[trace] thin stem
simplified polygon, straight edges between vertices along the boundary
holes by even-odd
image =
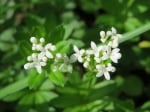
[[[121,43],[136,37],[137,36],[145,32],[150,30],[150,23],[147,23],[147,24],[141,27],[140,27],[133,31],[127,33],[123,35],[123,36],[119,41],[119,43]]]

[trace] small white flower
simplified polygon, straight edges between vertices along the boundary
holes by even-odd
[[[82,57],[85,52],[85,50],[83,49],[79,50],[77,46],[74,45],[73,47],[75,52],[73,55],[74,55],[74,59],[75,57],[79,62],[83,62],[83,58]]]
[[[69,60],[71,59],[66,55],[65,55],[61,58],[63,58],[63,63],[60,65],[59,70],[61,70],[63,72],[67,72],[72,73],[72,69],[73,71],[72,67],[71,63],[73,63]]]
[[[41,74],[42,70],[42,68],[41,70],[42,66],[46,66],[46,62],[44,62],[43,59],[42,61],[40,57],[39,59],[39,55],[38,55],[34,53],[32,55],[27,58],[31,58],[32,60],[32,62],[26,63],[24,66],[25,69],[29,69],[35,67],[37,71],[37,72]]]
[[[92,53],[97,57],[99,57],[99,54],[101,50],[101,46],[97,46],[92,40],[91,43]]]
[[[115,68],[114,67],[110,65],[108,66],[103,65],[99,64],[101,65],[96,65],[96,69],[98,73],[97,72],[96,77],[101,77],[103,74],[106,80],[110,80],[110,76],[109,72],[114,72]]]
[[[119,60],[121,58],[121,54],[119,53],[120,49],[118,48],[116,48],[112,50],[111,53],[110,58],[114,63],[118,63],[118,58]]]
[[[121,57],[121,54],[119,53],[120,49],[118,48],[112,49],[112,51],[110,46],[108,46],[106,50],[106,51],[103,52],[103,54],[102,59],[105,60],[109,58],[115,63],[118,63],[118,59],[122,58]]]

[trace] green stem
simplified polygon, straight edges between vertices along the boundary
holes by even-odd
[[[147,24],[141,27],[140,27],[133,31],[127,33],[123,35],[123,36],[119,41],[119,43],[121,43],[136,37],[137,36],[145,32],[150,30],[150,23],[147,23]]]

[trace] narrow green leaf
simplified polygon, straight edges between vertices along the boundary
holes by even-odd
[[[64,38],[65,30],[63,25],[61,25],[57,26],[52,32],[51,31],[47,38],[47,41],[50,42],[51,42],[55,44],[60,41],[64,40]]]
[[[29,78],[29,83],[28,81],[29,85],[30,90],[31,89],[35,89],[39,87],[39,85],[40,87],[43,82],[45,78],[46,77],[42,74],[31,74],[31,76]]]
[[[121,43],[136,37],[137,36],[145,32],[150,30],[150,23],[147,23],[147,24],[141,27],[136,29],[136,30],[129,32],[123,35],[123,36],[119,41],[119,43]]]
[[[28,41],[21,41],[19,44],[20,50],[19,51],[22,55],[24,57],[30,55],[32,53],[31,48],[31,46]]]
[[[64,86],[64,85],[66,81],[65,77],[64,76],[61,72],[52,72],[49,76],[50,80],[55,84],[60,86]]]
[[[1,89],[0,90],[0,99],[4,98],[4,97],[14,93],[23,89],[27,87],[28,85],[28,78],[24,78],[24,79],[18,81],[12,84],[8,85],[8,86]]]

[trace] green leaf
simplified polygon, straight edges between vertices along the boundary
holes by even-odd
[[[117,90],[117,86],[115,82],[113,81],[104,81],[102,82],[101,82],[95,85],[92,89],[90,93],[89,99],[91,100],[95,100],[100,98],[104,98],[102,97],[112,94],[110,95],[114,95],[112,93]]]
[[[38,38],[45,37],[46,35],[45,27],[41,25],[42,26],[35,26],[33,27],[30,35],[33,36],[37,37]]]
[[[30,75],[29,78],[29,82],[28,80],[29,86],[29,88],[32,89],[37,89],[40,85],[41,87],[41,85],[43,82],[45,78],[45,75],[43,74],[38,74],[34,73]]]
[[[150,101],[148,101],[144,103],[141,108],[144,109],[150,109]]]
[[[31,54],[32,52],[31,47],[32,49],[31,44],[30,45],[28,41],[21,41],[19,44],[20,49],[19,52],[23,55],[21,56],[25,57]]]
[[[4,97],[3,100],[8,102],[12,101],[10,102],[18,100],[23,94],[24,96],[24,92],[23,91],[19,91],[17,92],[16,92]]]
[[[35,104],[40,104],[48,102],[53,99],[57,97],[57,95],[55,93],[47,91],[38,91],[40,92],[36,92],[35,97]]]
[[[1,99],[9,95],[19,91],[22,90],[28,86],[28,78],[24,78],[24,79],[18,81],[14,83],[9,85],[6,87],[0,89],[0,99]]]
[[[53,42],[51,43],[55,44],[60,41],[64,40],[65,29],[63,25],[61,25],[57,26],[52,32],[51,31],[47,38],[46,40],[49,42]]]
[[[60,72],[51,72],[49,76],[50,80],[55,84],[63,87],[66,81],[66,79],[62,73]]]
[[[30,93],[32,92],[29,93],[24,95],[19,102],[20,105],[30,105],[34,104],[35,98],[35,93],[34,92]]]
[[[71,48],[71,44],[70,41],[63,40],[65,41],[61,41],[56,44],[57,50],[61,53],[68,53],[69,52]]]

